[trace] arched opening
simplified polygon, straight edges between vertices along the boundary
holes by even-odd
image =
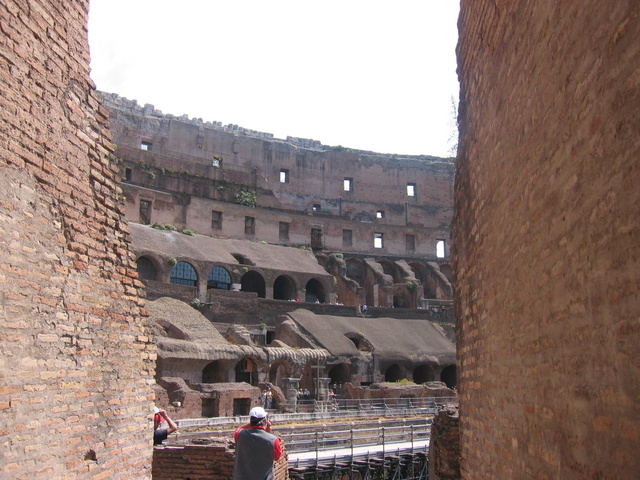
[[[450,264],[440,264],[439,266],[440,270],[451,283],[452,281],[453,276],[452,274],[452,270]]]
[[[290,367],[283,362],[279,361],[272,364],[269,370],[268,376],[269,382],[283,389],[284,385],[283,379],[289,378],[290,374]]]
[[[393,304],[394,308],[409,308],[410,306],[408,301],[405,295],[399,294],[401,295],[394,295],[393,300]]]
[[[224,383],[229,382],[229,367],[228,362],[217,360],[219,361],[214,361],[205,366],[202,372],[202,383]]]
[[[385,382],[395,382],[400,380],[403,378],[402,371],[401,367],[397,364],[393,364],[386,369],[385,374]]]
[[[231,285],[231,277],[229,273],[225,268],[218,266],[211,268],[208,274],[207,279],[207,289],[218,289],[229,290]]]
[[[248,292],[253,292],[257,293],[258,297],[265,298],[266,292],[265,282],[263,276],[257,272],[253,271],[249,271],[244,274],[241,280],[241,291]]]
[[[140,279],[145,280],[156,280],[157,272],[155,265],[152,260],[147,257],[141,256],[137,261],[137,270]]]
[[[443,369],[440,376],[440,380],[445,383],[447,387],[452,388],[456,387],[457,383],[457,369],[456,365],[449,365]]]
[[[382,260],[378,260],[377,263],[381,265],[385,274],[391,276],[394,283],[401,283],[401,278],[398,274],[398,270],[395,265],[395,264],[389,261]]]
[[[350,332],[345,334],[346,337],[353,342],[358,351],[362,351],[373,352],[373,345],[360,333]]]
[[[295,300],[297,297],[296,289],[293,281],[289,277],[282,275],[284,276],[280,276],[275,280],[273,288],[273,298],[283,300]]]
[[[364,286],[365,280],[364,269],[361,262],[357,260],[352,259],[348,259],[346,262],[346,275],[351,279],[357,282],[360,287]]]
[[[324,287],[321,282],[316,279],[310,279],[306,285],[305,302],[314,303],[314,302],[321,303],[325,303],[325,291]]]
[[[172,269],[170,273],[170,283],[174,284],[190,286],[197,286],[197,275],[195,270],[192,265],[186,262],[178,262]]]
[[[423,384],[427,382],[435,380],[435,376],[433,368],[431,365],[425,365],[421,365],[415,368],[413,374],[413,381],[417,384]]]
[[[258,381],[257,371],[256,364],[251,358],[245,357],[238,362],[235,367],[235,372],[236,382],[244,382],[248,383],[252,385],[256,385]]]
[[[328,375],[330,379],[330,383],[335,390],[339,386],[343,384],[351,381],[350,370],[349,365],[343,363],[334,366],[329,370]]]
[[[425,266],[421,264],[416,262],[417,263],[410,263],[410,266],[415,276],[420,282],[423,288],[423,298],[431,299],[438,298],[432,288],[433,282],[429,280],[431,275],[430,274]]]

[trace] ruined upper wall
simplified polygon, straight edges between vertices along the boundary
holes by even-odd
[[[139,105],[137,101],[122,97],[115,93],[100,92],[105,104],[113,108],[138,116],[172,119],[191,124],[198,127],[209,128],[230,133],[268,140],[284,141],[296,147],[312,150],[323,151],[335,149],[346,150],[361,154],[367,154],[385,157],[402,158],[422,160],[439,160],[439,157],[424,155],[409,155],[381,154],[369,151],[350,149],[342,147],[333,147],[325,145],[317,140],[288,136],[284,139],[276,139],[273,134],[249,129],[233,124],[224,125],[218,121],[206,121],[201,118],[193,118],[185,114],[178,116],[164,113],[151,104]]]
[[[635,479],[640,471],[640,363],[639,359],[640,209],[640,136],[640,8],[636,2],[582,2],[462,0],[458,62],[461,85],[459,154],[457,159],[453,250],[455,296],[458,319],[459,384],[462,440],[462,477],[466,479]]]
[[[0,284],[0,368],[2,375],[0,390],[0,477],[14,479],[59,478],[98,479],[141,479],[150,477],[152,382],[155,348],[150,342],[142,313],[136,267],[130,252],[114,163],[108,158],[112,150],[105,112],[90,80],[87,34],[88,1],[7,0],[0,3],[0,77],[2,84],[0,99],[0,171],[3,181],[0,196]]]

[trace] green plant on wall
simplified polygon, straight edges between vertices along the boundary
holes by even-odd
[[[412,281],[408,281],[405,283],[405,287],[410,291],[412,291],[416,289],[417,287],[416,283]]]
[[[176,259],[172,257],[168,259],[168,264],[173,267],[174,266],[178,263]]]
[[[155,229],[161,230],[178,231],[178,229],[174,226],[170,224],[150,224],[149,226]]]
[[[195,298],[195,299],[191,301],[191,306],[197,310],[201,310],[204,306],[204,304],[197,298]]]
[[[257,195],[255,192],[251,192],[243,189],[239,193],[234,194],[235,202],[241,205],[249,207],[256,207]]]

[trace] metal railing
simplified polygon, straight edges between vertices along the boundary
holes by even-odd
[[[431,419],[417,423],[398,423],[394,426],[388,423],[372,427],[328,428],[324,426],[313,431],[309,430],[301,433],[288,433],[279,431],[278,435],[284,440],[289,457],[289,468],[298,469],[303,468],[334,465],[374,459],[384,459],[390,456],[411,455],[428,452],[431,428]]]
[[[381,416],[386,417],[433,416],[442,406],[459,403],[457,397],[418,397],[412,398],[358,399],[336,399],[332,401],[314,401],[313,406],[313,411],[303,412],[294,412],[294,405],[279,405],[292,413],[284,413],[274,412],[270,413],[270,419],[275,423],[329,419],[344,417],[360,417]],[[176,422],[180,428],[214,426],[221,427],[246,423],[247,419],[246,415],[227,417],[215,417],[177,420]]]
[[[380,447],[383,452],[388,444],[408,443],[412,445],[419,441],[429,440],[431,428],[431,418],[422,422],[409,424],[401,423],[394,425],[387,424],[371,426],[366,428],[353,426],[349,428],[342,428],[336,429],[329,425],[318,426],[314,431],[296,433],[294,429],[288,431],[278,430],[279,435],[283,440],[288,452],[316,452],[340,449],[348,449],[352,451],[357,447],[374,446]]]

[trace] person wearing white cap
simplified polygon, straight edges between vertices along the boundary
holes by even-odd
[[[154,409],[154,445],[158,445],[168,438],[168,435],[176,431],[178,428],[174,421],[169,417],[165,410],[161,410],[156,407]],[[165,429],[163,428],[158,428],[160,424],[163,420],[167,423],[169,427]]]
[[[280,439],[271,433],[271,424],[267,417],[267,412],[261,407],[254,407],[249,411],[250,422],[237,429],[234,434],[234,441],[236,445],[236,449],[233,480],[274,480],[274,462],[280,459],[283,449]]]

